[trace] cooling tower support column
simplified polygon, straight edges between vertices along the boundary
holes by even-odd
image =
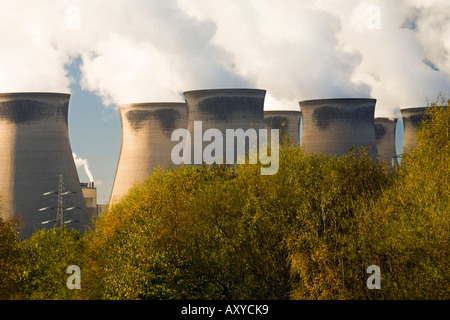
[[[85,208],[85,204],[71,150],[68,133],[67,120],[70,95],[53,93],[5,93],[0,95],[0,143],[2,151],[0,153],[0,193],[3,197],[2,218],[17,217],[23,224],[22,236],[27,237],[37,229],[54,226],[54,223],[41,224],[42,222],[56,219],[57,209],[57,192],[46,195],[42,194],[58,190],[60,174],[64,177],[64,189],[71,192],[63,196],[65,208],[76,207],[65,215],[64,220],[74,220],[68,226],[83,231],[89,221]],[[38,210],[47,206],[48,210],[42,211]]]
[[[260,129],[264,129],[264,102],[266,91],[257,89],[212,89],[210,90],[200,90],[184,92],[188,113],[188,121],[187,128],[191,137],[194,137],[194,121],[201,121],[203,132],[209,129],[219,129],[224,138],[223,147],[223,151],[224,163],[227,157],[226,152],[226,144],[225,140],[226,134],[226,129],[241,129],[245,131],[251,128],[255,129],[257,135]],[[235,143],[233,164],[237,159],[236,141]],[[196,164],[194,157],[195,150],[192,147],[192,164]],[[202,142],[202,151],[211,142]]]
[[[416,147],[417,133],[418,128],[421,121],[423,120],[426,108],[427,107],[421,107],[417,108],[401,109],[402,118],[403,122],[404,133],[403,148],[403,153],[406,152],[412,148]]]
[[[395,141],[395,136],[397,120],[396,118],[375,118],[375,132],[377,147],[380,159],[381,160],[387,162],[388,167],[392,168],[398,165],[397,159],[397,155]]]
[[[325,99],[323,100],[315,100],[301,101],[300,105],[302,113],[303,127],[302,143],[303,147],[306,152],[324,153],[330,156],[346,154],[352,146],[364,145],[370,147],[370,154],[375,157],[378,156],[374,125],[375,99]]]
[[[171,136],[173,131],[180,128],[186,128],[187,122],[186,103],[140,103],[123,105],[119,106],[119,112],[121,121],[122,133],[121,149],[112,192],[110,201],[114,202],[127,193],[132,186],[137,183],[143,182],[147,176],[151,175],[153,169],[159,166],[164,169],[168,169],[171,166],[175,167],[171,160],[171,156],[172,148],[178,143],[171,141]]]
[[[280,129],[280,140],[284,140],[288,139],[292,145],[300,145],[300,131],[301,111],[294,111],[296,110],[289,111],[264,111],[264,123],[265,129]],[[270,147],[270,136],[269,134],[268,143]]]

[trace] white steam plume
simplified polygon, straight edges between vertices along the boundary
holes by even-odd
[[[0,17],[0,91],[69,91],[70,80],[64,67],[76,57],[81,57],[82,87],[101,96],[105,104],[113,104],[150,101],[181,101],[180,92],[193,89],[224,87],[255,87],[267,90],[266,109],[298,109],[298,101],[306,99],[352,97],[371,97],[377,99],[377,116],[394,115],[402,107],[426,105],[426,98],[433,99],[439,92],[448,93],[450,86],[450,4],[447,0],[347,0],[343,1],[321,0],[216,0],[212,1],[198,0],[95,0],[40,0],[3,1]]]
[[[89,168],[89,164],[87,160],[79,157],[74,153],[72,153],[75,164],[77,169],[82,166],[83,166],[87,176],[88,176],[89,180],[89,182],[94,182],[94,178]]]

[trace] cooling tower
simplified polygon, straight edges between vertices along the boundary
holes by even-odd
[[[147,176],[151,175],[153,169],[159,166],[164,169],[168,169],[171,166],[175,167],[171,160],[171,152],[176,143],[171,141],[172,132],[176,129],[181,128],[186,128],[187,122],[186,103],[138,103],[119,106],[119,111],[121,122],[122,132],[121,149],[111,196],[112,201],[116,200],[125,195],[130,188],[136,183],[144,181]]]
[[[303,127],[302,140],[302,146],[306,152],[324,153],[330,156],[346,154],[352,146],[364,145],[370,147],[370,152],[372,156],[378,156],[375,135],[374,123],[375,99],[325,99],[323,100],[315,100],[301,101],[300,105],[302,113],[302,123]]]
[[[224,138],[223,147],[223,154],[224,162],[230,163],[226,159],[226,144],[225,140],[226,134],[226,129],[241,129],[245,131],[251,128],[255,129],[258,135],[259,129],[264,129],[264,102],[266,91],[257,89],[212,89],[210,90],[200,90],[184,92],[188,114],[188,121],[187,128],[189,133],[192,138],[192,146],[194,145],[194,121],[201,121],[203,133],[209,129],[219,129]],[[196,150],[192,147],[192,164],[198,164],[195,158]],[[234,155],[232,164],[237,162],[237,149],[234,147]],[[210,142],[202,142],[202,151]],[[237,142],[235,142],[235,147],[237,146]]]
[[[280,129],[280,140],[284,140],[288,139],[292,144],[296,145],[300,145],[300,129],[301,111],[264,111],[264,125],[265,129]],[[270,147],[270,135],[268,141]]]
[[[416,134],[420,123],[424,117],[424,113],[427,108],[425,107],[419,107],[417,108],[401,109],[404,131],[403,152],[407,152],[410,149],[415,147],[417,138]]]
[[[397,120],[396,118],[375,118],[375,134],[378,152],[379,156],[382,161],[386,161],[389,167],[392,168],[398,165],[397,160],[397,155],[395,143],[395,135]]]
[[[45,193],[58,190],[60,173],[64,182],[64,191],[72,191],[77,193],[70,193],[63,196],[63,207],[67,209],[71,207],[81,208],[64,213],[64,221],[75,220],[68,225],[83,232],[85,225],[89,222],[69,140],[67,119],[70,94],[44,93],[5,93],[0,95],[0,143],[2,151],[0,153],[0,193],[3,197],[3,207],[1,216],[5,218],[16,217],[23,223],[22,237],[27,237],[36,229],[51,227],[55,225],[52,221],[44,225],[42,222],[56,219],[58,195],[54,193],[43,195]],[[38,210],[46,207],[54,207],[42,211]]]

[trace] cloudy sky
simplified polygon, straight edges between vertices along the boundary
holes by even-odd
[[[426,106],[427,100],[434,101],[439,92],[450,93],[450,2],[446,0],[339,0],[105,0],[0,0],[0,92],[43,91],[72,93],[69,114],[69,130],[72,148],[79,166],[80,181],[90,180],[84,168],[87,164],[98,188],[99,202],[106,203],[109,199],[120,149],[120,123],[116,106],[123,103],[169,101],[183,101],[182,91],[195,89],[235,87],[249,87],[267,90],[265,109],[298,109],[298,101],[318,98],[369,97],[377,99],[376,116],[398,116],[400,107]]]

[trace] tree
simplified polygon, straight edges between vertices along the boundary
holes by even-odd
[[[154,172],[144,183],[136,185],[122,200],[109,208],[85,239],[83,286],[85,297],[108,299],[403,299],[449,299],[449,261],[450,233],[449,168],[449,108],[432,107],[418,134],[418,147],[404,156],[400,169],[389,173],[385,166],[372,158],[365,148],[354,148],[344,155],[333,157],[304,153],[301,148],[285,145],[280,150],[280,165],[277,175],[261,176],[258,165],[182,167],[172,170]],[[366,286],[367,268],[375,264],[381,269],[381,290],[371,290]]]
[[[16,220],[13,219],[9,220],[4,220],[0,218],[0,300],[11,299],[20,299],[22,296],[21,284],[20,280],[23,275],[22,272],[21,267],[23,259],[23,255],[21,251],[18,247],[17,233],[16,229],[18,224]]]
[[[447,103],[444,98],[428,108],[426,120],[422,122],[418,134],[418,147],[403,155],[401,167],[394,176],[393,185],[383,190],[382,196],[377,199],[369,199],[362,204],[357,212],[355,242],[359,243],[361,249],[354,251],[364,267],[374,264],[381,268],[382,290],[368,290],[361,287],[357,292],[359,298],[408,299],[448,299],[450,295],[449,264],[448,248],[450,247],[450,231],[449,146],[450,108],[436,107]],[[363,283],[364,276],[361,272],[359,283]]]
[[[43,229],[39,230],[32,234],[32,236],[24,240],[20,244],[21,249],[27,255],[22,266],[26,275],[22,280],[22,284],[25,295],[27,299],[77,299],[81,298],[81,290],[68,290],[66,283],[68,278],[71,274],[67,274],[67,268],[72,265],[76,265],[80,267],[83,273],[84,267],[82,259],[84,248],[84,237],[80,232],[66,227],[55,227],[47,230]]]

